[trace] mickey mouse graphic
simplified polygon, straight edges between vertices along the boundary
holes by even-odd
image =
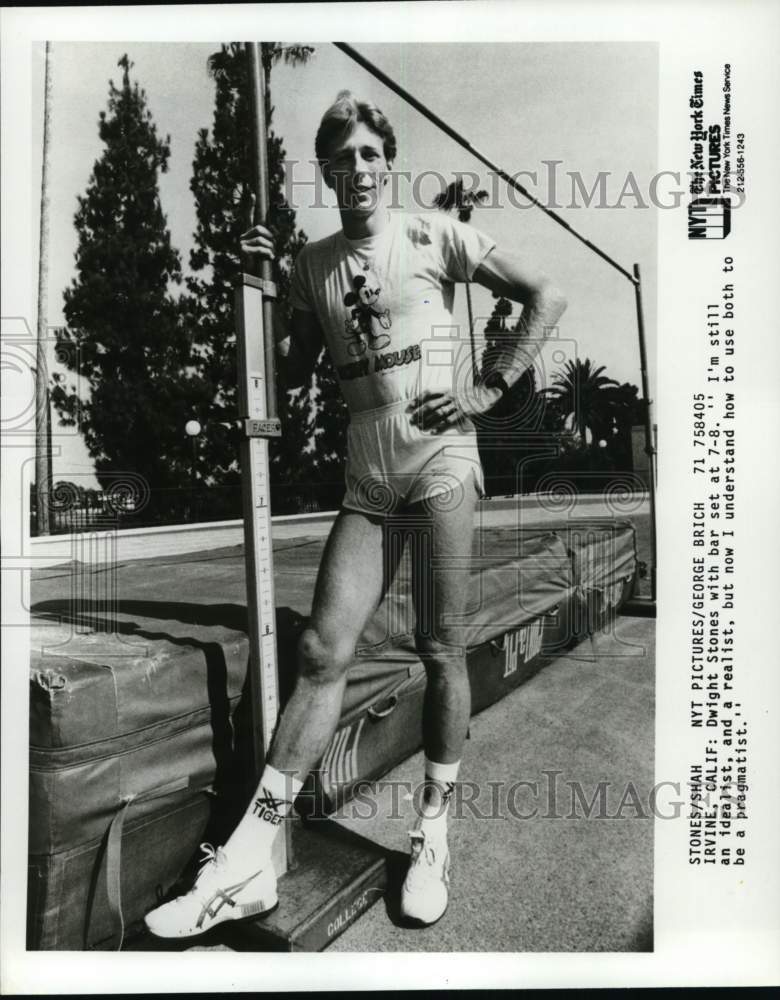
[[[351,312],[345,321],[346,339],[351,341],[347,351],[353,356],[363,354],[368,346],[373,350],[380,350],[389,344],[390,338],[387,333],[374,333],[373,321],[377,320],[382,330],[390,329],[391,321],[389,309],[380,309],[379,300],[382,290],[378,287],[370,287],[364,275],[353,276],[353,290],[346,294],[343,301],[346,306],[351,308]]]

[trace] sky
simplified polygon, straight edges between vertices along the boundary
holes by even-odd
[[[650,181],[657,169],[657,47],[650,43],[354,43],[357,49],[429,107],[506,172],[530,171],[520,181],[575,228],[629,270],[636,261],[642,271],[652,395],[655,381],[656,210],[639,206],[632,194],[619,198],[630,173],[646,203]],[[428,205],[439,188],[438,174],[451,181],[454,171],[475,171],[491,196],[489,204],[476,210],[471,222],[501,245],[547,273],[564,292],[570,304],[560,324],[556,349],[543,355],[549,372],[573,356],[589,357],[617,380],[640,383],[634,292],[631,283],[544,214],[490,176],[487,168],[334,46],[316,42],[313,56],[304,67],[277,66],[272,72],[273,128],[283,137],[288,159],[300,162],[294,177],[313,181],[313,138],[323,111],[343,88],[379,105],[395,127],[399,150],[395,170],[409,171],[418,184],[398,181],[398,203],[402,210],[419,210],[415,194]],[[130,74],[143,88],[160,135],[170,135],[169,173],[160,176],[160,198],[186,274],[196,216],[189,184],[197,133],[211,125],[215,87],[207,72],[207,57],[220,46],[215,43],[55,43],[52,48],[52,141],[50,163],[50,227],[49,324],[64,325],[62,292],[73,280],[77,241],[72,219],[102,146],[97,133],[98,115],[107,105],[109,77],[120,82],[119,58],[126,52],[134,64]],[[313,188],[302,184],[293,189],[298,224],[312,240],[334,231],[340,224],[331,194],[325,191],[327,207],[312,205]],[[71,433],[59,439],[55,423],[54,479],[89,475],[92,465],[82,441]],[[43,93],[42,49],[33,80],[34,169],[40,170]],[[570,173],[578,172],[589,191],[600,171],[607,171],[606,204],[586,206],[581,195],[573,197]],[[478,288],[474,295],[476,317],[488,317],[493,305],[489,292]],[[463,293],[457,296],[457,319],[463,319]],[[39,189],[33,184],[36,220]]]

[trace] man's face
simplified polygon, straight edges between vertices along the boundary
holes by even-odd
[[[375,211],[386,180],[389,167],[384,155],[382,138],[363,123],[358,123],[348,135],[335,141],[330,147],[328,163],[324,166],[323,173],[327,185],[335,191],[339,208],[354,215],[368,216]]]

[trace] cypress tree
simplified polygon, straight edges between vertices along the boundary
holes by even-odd
[[[104,150],[94,165],[85,195],[80,197],[74,222],[78,235],[75,279],[63,294],[67,328],[58,331],[59,357],[78,378],[74,383],[62,375],[54,375],[52,398],[64,424],[79,426],[102,485],[107,487],[119,473],[134,473],[146,479],[155,507],[164,506],[165,490],[175,490],[188,482],[191,463],[184,428],[193,388],[189,344],[171,288],[181,282],[180,258],[172,244],[159,197],[158,174],[167,171],[171,139],[159,137],[143,90],[129,79],[132,64],[126,54],[118,62],[123,74],[119,87],[109,80],[108,109],[100,113],[98,127]]]

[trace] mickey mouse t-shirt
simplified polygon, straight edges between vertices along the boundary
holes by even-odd
[[[423,389],[455,390],[467,382],[471,369],[469,332],[453,321],[454,283],[468,281],[495,244],[493,240],[469,226],[440,213],[421,215],[392,214],[379,235],[350,241],[341,231],[304,247],[297,258],[290,293],[291,307],[316,313],[350,412],[369,410],[416,396]]]

